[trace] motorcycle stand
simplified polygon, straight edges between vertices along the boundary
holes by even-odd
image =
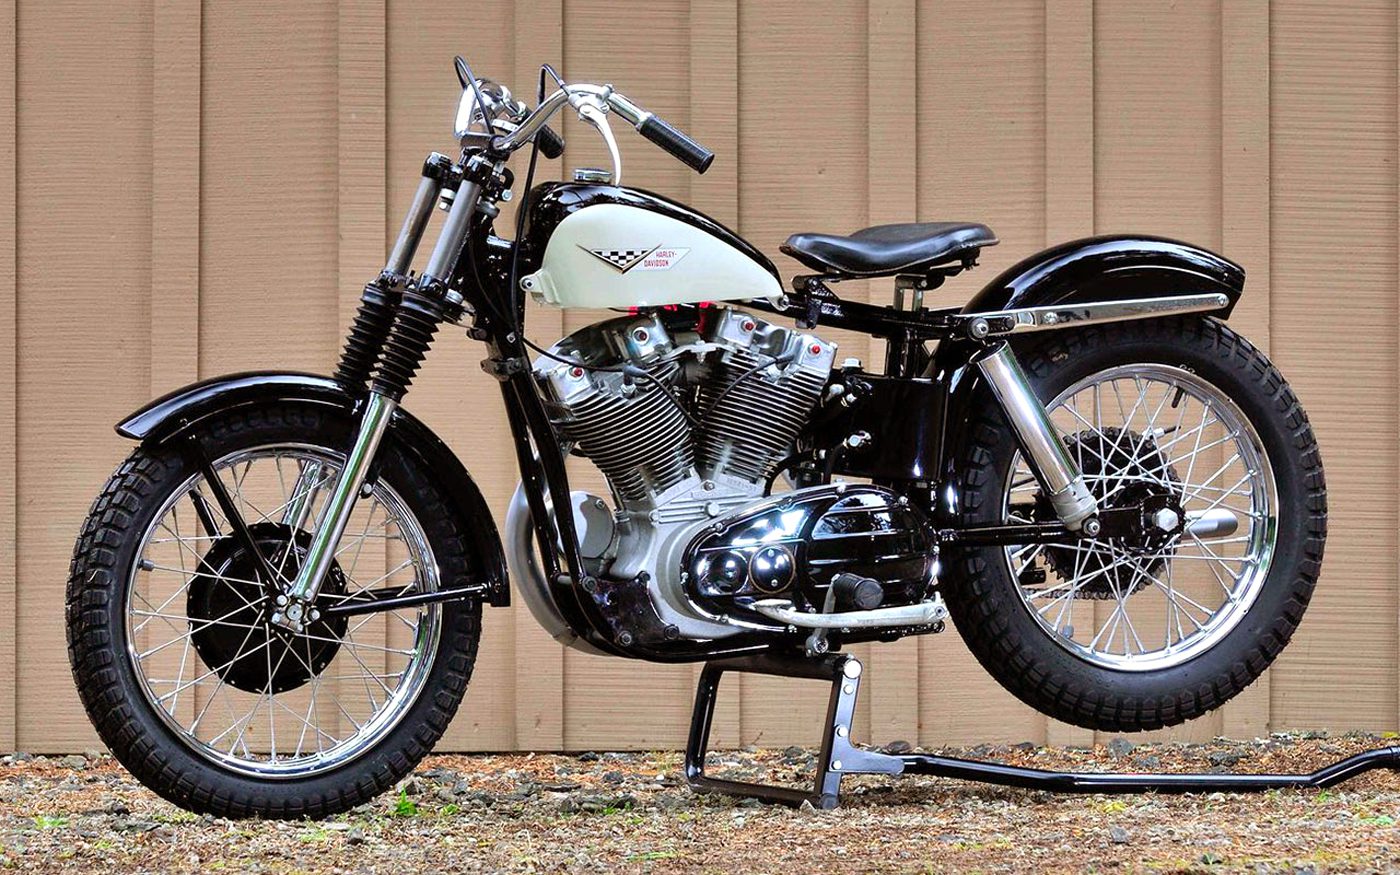
[[[699,680],[685,758],[686,779],[693,791],[722,793],[797,806],[806,801],[820,810],[838,807],[841,777],[846,774],[922,774],[1051,792],[1114,793],[1258,792],[1272,789],[1328,787],[1376,768],[1400,769],[1400,746],[1389,746],[1352,755],[1307,774],[1183,774],[1062,772],[927,754],[886,754],[855,745],[851,734],[863,666],[853,655],[834,653],[816,659],[773,653],[707,662]],[[832,687],[814,785],[811,790],[715,778],[705,773],[705,760],[720,680],[726,671],[828,681]]]

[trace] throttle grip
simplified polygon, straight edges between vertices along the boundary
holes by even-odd
[[[638,131],[649,140],[700,174],[706,173],[714,158],[714,153],[659,117],[651,114],[638,127]]]
[[[556,159],[561,156],[565,148],[565,141],[562,136],[545,124],[538,132],[535,138],[541,153],[548,159]]]

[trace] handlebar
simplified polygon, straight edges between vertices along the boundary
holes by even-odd
[[[664,120],[636,104],[625,96],[606,85],[575,84],[562,86],[546,98],[508,134],[497,136],[492,143],[493,150],[507,152],[520,148],[539,133],[541,150],[548,157],[555,157],[562,152],[563,142],[547,125],[548,120],[567,103],[578,109],[589,104],[601,111],[611,110],[634,126],[643,136],[702,175],[713,161],[714,153]],[[549,154],[557,145],[556,154]]]

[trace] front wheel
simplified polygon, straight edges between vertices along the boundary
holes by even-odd
[[[261,563],[244,548],[251,541],[282,579],[293,578],[310,542],[310,532],[342,464],[352,425],[344,413],[311,405],[281,404],[239,409],[199,424],[195,438],[251,538],[238,538],[199,462],[176,446],[140,447],[119,467],[93,505],[76,545],[67,595],[67,635],[75,681],[89,717],[115,756],[145,785],[184,808],[224,816],[321,817],[349,809],[390,788],[424,756],[449,724],[470,678],[480,636],[480,603],[439,603],[359,615],[320,614],[295,634],[274,623],[276,587],[269,587]],[[378,478],[356,507],[317,601],[323,610],[365,592],[394,595],[430,591],[457,583],[472,571],[465,534],[430,472],[388,440],[380,453]]]
[[[965,549],[951,556],[944,592],[956,626],[978,659],[1003,686],[1031,706],[1059,720],[1106,731],[1146,730],[1183,722],[1214,709],[1247,687],[1278,656],[1300,621],[1315,585],[1326,533],[1326,492],[1321,462],[1308,418],[1282,376],[1258,349],[1214,319],[1163,320],[1053,333],[1015,350],[1101,509],[1139,505],[1152,508],[1156,524],[1135,537],[1080,538],[1053,543]],[[966,525],[1051,521],[1055,519],[998,405],[985,390],[975,401],[977,414],[957,460],[957,512]]]

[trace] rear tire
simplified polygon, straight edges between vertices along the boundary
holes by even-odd
[[[1088,728],[1114,732],[1146,730],[1182,723],[1218,707],[1251,684],[1281,652],[1300,622],[1317,580],[1326,535],[1327,503],[1322,464],[1308,418],[1280,372],[1247,340],[1214,319],[1150,320],[1047,334],[1016,347],[1018,358],[1043,402],[1110,369],[1153,363],[1186,371],[1228,396],[1256,432],[1277,487],[1277,526],[1272,558],[1242,616],[1200,653],[1163,668],[1130,670],[1131,659],[1116,668],[1092,661],[1054,638],[1043,621],[1036,618],[1005,548],[967,548],[951,551],[942,588],[956,626],[972,652],[1001,685],[1031,707],[1054,718]],[[956,458],[958,520],[963,525],[998,524],[1006,519],[1017,442],[998,404],[984,386],[972,403],[976,414]],[[1125,654],[1132,655],[1125,631]],[[1125,598],[1140,598],[1135,588]]]
[[[182,734],[149,693],[135,648],[128,648],[129,592],[135,584],[139,552],[169,502],[198,470],[172,446],[141,446],[118,468],[94,503],[76,544],[66,598],[67,639],[75,683],[91,721],[112,753],[142,783],[175,804],[192,811],[228,817],[321,818],[353,808],[390,789],[415,766],[447,729],[470,679],[481,633],[481,605],[475,601],[439,604],[435,649],[413,699],[394,712],[398,722],[374,737],[374,744],[322,769],[308,768],[305,774],[259,775],[222,764],[197,745],[198,733]],[[345,446],[353,426],[343,412],[320,406],[289,403],[234,410],[195,426],[207,457],[216,460],[253,447],[292,445],[334,448]],[[389,441],[380,452],[379,476],[402,500],[427,541],[442,585],[451,585],[473,572],[473,558],[466,552],[469,541],[431,473]],[[313,695],[307,714],[318,708]]]

